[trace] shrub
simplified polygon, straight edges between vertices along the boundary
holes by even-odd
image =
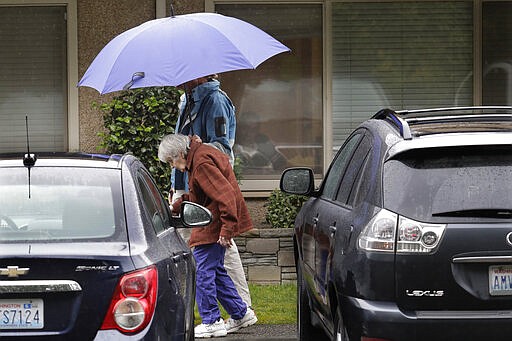
[[[303,204],[308,198],[307,196],[286,194],[278,189],[272,190],[272,192],[265,205],[267,207],[266,220],[273,228],[293,228],[295,219],[296,216]]]
[[[106,153],[113,154],[117,153],[122,154],[129,152],[139,158],[152,174],[156,181],[158,186],[166,197],[170,186],[171,168],[158,160],[158,146],[162,137],[173,133],[179,114],[178,104],[181,93],[176,87],[151,87],[124,91],[109,102],[102,104],[100,108],[104,112],[103,116],[105,131],[98,134],[103,140],[99,147],[104,149]],[[235,174],[238,180],[242,180],[240,161],[237,157],[234,167]]]
[[[102,104],[100,108],[104,113],[103,118],[105,131],[98,134],[103,140],[100,147],[105,149],[106,153],[112,154],[117,153],[123,154],[129,152],[139,158],[152,174],[162,192],[167,195],[170,183],[171,168],[158,160],[158,146],[162,137],[167,134],[173,134],[178,116],[178,104],[180,93],[175,87],[156,87],[152,88],[143,88],[125,91],[113,98],[110,102]]]

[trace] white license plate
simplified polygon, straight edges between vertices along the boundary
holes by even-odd
[[[489,287],[490,295],[497,296],[512,295],[512,265],[506,265],[502,266],[489,266]]]
[[[40,329],[44,328],[43,299],[0,299],[0,329]]]

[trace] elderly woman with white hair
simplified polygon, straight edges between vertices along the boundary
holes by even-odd
[[[257,319],[254,313],[241,298],[223,265],[225,249],[230,247],[232,238],[252,228],[252,222],[230,162],[228,156],[214,147],[184,135],[173,134],[164,136],[160,144],[158,154],[159,159],[176,169],[189,172],[188,181],[189,191],[172,205],[173,211],[177,211],[182,201],[187,200],[203,205],[211,211],[213,218],[212,223],[208,226],[193,229],[189,241],[189,246],[194,248],[193,253],[197,264],[196,281],[196,300],[202,323],[195,328],[195,338],[224,336],[228,333],[256,323]],[[231,316],[226,325],[222,319],[217,302],[217,299]]]

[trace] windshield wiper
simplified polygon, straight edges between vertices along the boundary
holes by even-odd
[[[466,210],[457,210],[433,213],[432,216],[461,217],[476,217],[497,218],[501,218],[508,219],[512,218],[512,209],[468,209]]]

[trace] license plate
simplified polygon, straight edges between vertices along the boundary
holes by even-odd
[[[42,299],[0,299],[0,329],[42,329],[44,326],[43,301]]]
[[[489,287],[490,295],[497,296],[512,295],[512,265],[508,265],[504,266],[489,266]]]

